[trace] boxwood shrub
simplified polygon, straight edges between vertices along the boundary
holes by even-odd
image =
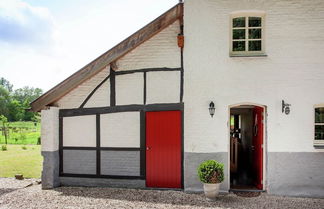
[[[214,160],[208,160],[201,163],[198,168],[198,175],[201,182],[206,183],[221,183],[224,179],[224,165]]]

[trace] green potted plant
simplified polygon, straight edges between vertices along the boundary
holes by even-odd
[[[198,168],[198,175],[200,180],[203,184],[204,192],[207,198],[211,200],[215,199],[219,192],[220,183],[224,181],[224,165],[214,160],[208,160],[201,163]]]

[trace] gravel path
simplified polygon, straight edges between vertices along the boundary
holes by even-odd
[[[300,198],[285,197],[279,196],[274,196],[263,194],[258,197],[249,198],[239,197],[233,194],[223,195],[213,202],[207,201],[202,194],[189,194],[179,191],[138,190],[134,189],[97,188],[75,187],[62,187],[52,190],[41,190],[41,185],[30,185],[34,180],[28,180],[20,181],[8,178],[0,178],[0,208],[52,208],[129,208],[214,208],[218,209],[237,208],[281,208],[324,208],[324,199]]]

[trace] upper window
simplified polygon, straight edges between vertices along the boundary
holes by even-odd
[[[314,140],[314,146],[324,146],[324,105],[321,107],[315,107],[315,120],[314,135],[315,133]]]
[[[264,13],[239,13],[231,16],[231,40],[230,55],[240,55],[245,56],[243,55],[251,56],[264,55]]]

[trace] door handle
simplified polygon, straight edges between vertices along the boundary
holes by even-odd
[[[147,146],[146,149],[147,151],[151,149],[151,148]]]

